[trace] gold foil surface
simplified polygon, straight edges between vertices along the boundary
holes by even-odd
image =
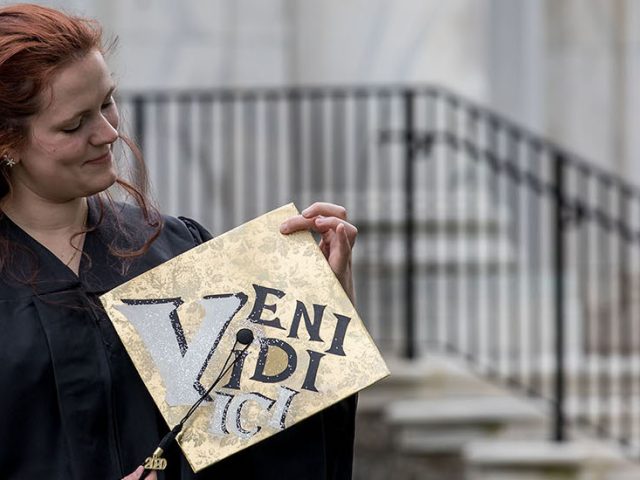
[[[140,375],[169,426],[175,426],[220,373],[229,354],[238,360],[186,423],[179,444],[195,472],[265,439],[387,376],[389,371],[351,302],[342,288],[310,233],[305,231],[287,235],[280,234],[279,227],[284,220],[299,213],[292,203],[255,219],[191,250],[145,273],[102,296],[101,300]],[[236,343],[236,333],[243,328],[251,329],[255,338],[242,356],[242,345]]]

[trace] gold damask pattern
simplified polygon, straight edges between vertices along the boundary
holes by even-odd
[[[298,213],[291,203],[266,214],[193,249],[140,276],[104,295],[101,300],[136,367],[168,424],[174,426],[219,374],[228,355],[235,350],[236,363],[187,423],[179,443],[195,472],[260,441],[387,376],[388,369],[354,308],[309,232],[301,232],[286,236],[279,233],[280,222]],[[251,329],[255,338],[244,355],[239,355],[242,345],[235,344],[236,332],[244,328]]]

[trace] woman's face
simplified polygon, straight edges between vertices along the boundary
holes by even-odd
[[[44,90],[42,100],[43,109],[30,120],[27,144],[14,154],[18,162],[11,170],[11,181],[15,194],[26,193],[34,194],[44,200],[55,202],[64,202],[94,194],[106,189],[116,181],[116,173],[110,148],[118,137],[117,129],[119,120],[117,108],[112,97],[115,85],[102,55],[99,51],[92,51],[83,58],[65,67],[54,76],[49,89]]]

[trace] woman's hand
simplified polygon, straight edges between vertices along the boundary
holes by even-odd
[[[128,475],[121,480],[139,480],[144,470],[143,466],[139,466],[134,472]],[[151,471],[144,480],[157,480],[157,476],[155,471]]]
[[[281,233],[288,234],[307,229],[311,230],[320,234],[321,238],[319,246],[327,259],[330,266],[350,299],[354,302],[354,294],[351,261],[351,252],[356,240],[357,228],[347,221],[347,213],[344,207],[330,203],[316,202],[303,211],[301,215],[291,217],[281,224],[280,229]]]

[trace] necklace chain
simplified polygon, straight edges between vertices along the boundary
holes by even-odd
[[[74,260],[78,255],[78,254],[82,252],[85,239],[86,232],[83,232],[77,235],[79,241],[75,242],[71,239],[70,243],[74,250],[72,256],[64,263],[68,268]],[[76,243],[76,245],[73,244]]]
[[[71,266],[70,265],[76,257],[80,249],[74,246],[74,251],[70,258],[65,262],[66,267],[67,266]]]

